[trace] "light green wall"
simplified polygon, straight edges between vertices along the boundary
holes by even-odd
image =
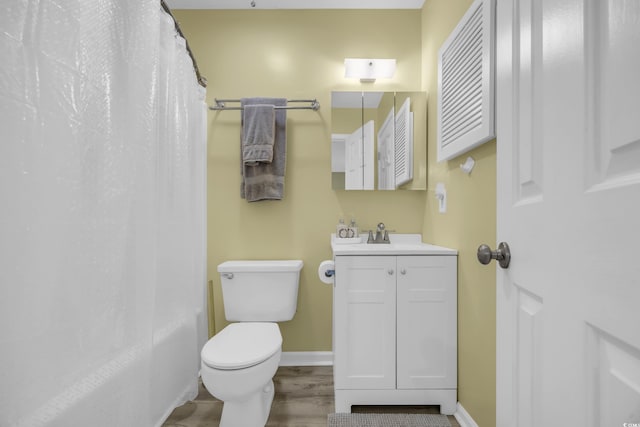
[[[341,214],[348,220],[353,214],[362,229],[369,229],[382,220],[392,229],[406,233],[420,233],[423,227],[426,195],[424,191],[376,192],[332,191],[331,186],[330,140],[331,128],[331,90],[421,90],[421,14],[419,10],[386,11],[354,10],[299,10],[195,11],[179,10],[174,13],[193,51],[202,74],[208,78],[207,101],[212,106],[214,98],[237,98],[251,96],[269,96],[293,99],[317,98],[322,105],[319,111],[288,111],[287,131],[288,145],[284,200],[249,203],[240,198],[239,141],[240,112],[236,111],[209,112],[208,121],[208,268],[211,281],[210,304],[214,307],[210,331],[211,335],[226,325],[216,265],[225,260],[258,258],[269,259],[295,258],[303,260],[298,309],[293,321],[281,324],[284,351],[331,351],[332,288],[320,282],[316,272],[320,261],[331,258],[330,237]],[[344,79],[344,57],[397,58],[398,66],[394,79],[368,84]]]
[[[351,134],[357,129],[362,126],[363,116],[362,109],[350,108],[334,108],[331,115],[332,123],[332,133],[337,134]]]
[[[348,219],[354,214],[362,229],[372,228],[380,220],[399,232],[423,233],[425,241],[459,249],[459,401],[481,427],[495,426],[495,268],[482,266],[474,259],[477,246],[483,242],[495,244],[495,142],[490,142],[468,153],[477,161],[471,176],[464,175],[458,167],[467,156],[440,164],[436,162],[436,80],[438,48],[470,5],[471,0],[427,0],[422,11],[369,10],[309,11],[173,11],[195,54],[202,74],[208,78],[207,102],[211,105],[214,98],[238,98],[248,96],[268,96],[294,98],[317,98],[322,105],[320,111],[288,111],[288,158],[284,201],[248,203],[239,197],[239,111],[209,112],[208,169],[208,238],[211,320],[211,335],[226,325],[216,267],[221,261],[237,258],[300,258],[306,263],[302,273],[298,311],[294,320],[281,325],[285,351],[331,351],[332,289],[318,280],[315,272],[320,261],[331,257],[329,238],[341,213]],[[331,191],[330,152],[331,117],[330,98],[331,90],[373,90],[410,91],[422,89],[428,92],[428,191],[371,192]],[[398,66],[395,78],[369,85],[343,79],[343,59],[347,57],[397,58]],[[439,215],[433,191],[437,182],[444,182],[448,192],[448,213]]]
[[[496,156],[495,140],[450,161],[436,163],[437,97],[437,51],[471,4],[473,0],[426,0],[422,13],[423,89],[429,93],[428,118],[428,192],[423,230],[425,240],[433,243],[458,249],[458,342],[459,346],[458,377],[458,400],[480,427],[495,426],[495,266],[482,266],[476,259],[476,251],[479,244],[487,243],[494,248],[496,235],[496,180],[495,176]],[[447,191],[447,213],[439,214],[434,190],[438,182],[444,183]],[[477,162],[471,174],[467,175],[460,170],[459,166],[469,155]]]

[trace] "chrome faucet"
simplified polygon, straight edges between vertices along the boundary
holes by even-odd
[[[389,244],[390,242],[388,232],[385,228],[384,223],[380,222],[377,226],[375,238],[374,239],[372,230],[369,230],[368,238],[367,243],[372,244]]]

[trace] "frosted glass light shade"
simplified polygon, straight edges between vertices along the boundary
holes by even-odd
[[[395,72],[396,66],[396,59],[377,59],[355,58],[345,58],[344,64],[345,68],[345,78],[359,78],[363,82],[373,82],[378,78],[392,78]]]

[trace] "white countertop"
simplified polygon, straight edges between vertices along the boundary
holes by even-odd
[[[348,239],[349,243],[344,243],[333,234],[331,236],[331,245],[334,256],[339,255],[457,255],[457,250],[421,242],[423,237],[419,234],[389,234],[390,244],[367,244],[367,235],[360,236],[360,241],[357,242],[358,239]]]

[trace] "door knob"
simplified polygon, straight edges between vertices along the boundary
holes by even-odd
[[[511,257],[509,245],[505,242],[500,242],[497,250],[493,251],[491,249],[488,245],[482,244],[478,247],[477,254],[478,261],[482,264],[487,265],[493,259],[497,260],[501,268],[505,269],[509,266]]]

